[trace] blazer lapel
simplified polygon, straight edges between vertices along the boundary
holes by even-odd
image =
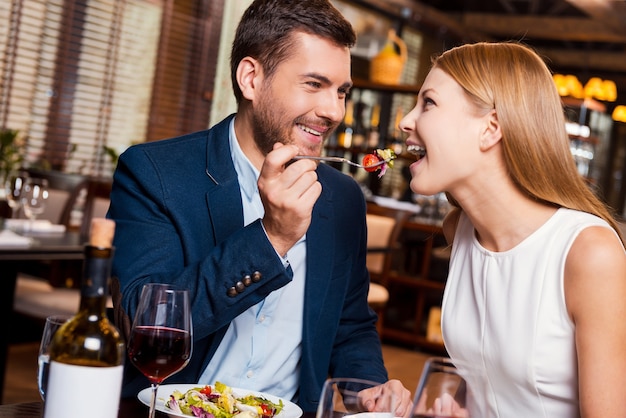
[[[207,160],[206,174],[211,180],[209,189],[206,194],[207,207],[213,231],[214,246],[244,226],[243,209],[240,190],[236,172],[231,158],[229,142],[230,126],[233,116],[232,114],[210,130],[207,143]]]
[[[312,328],[309,324],[314,324],[319,321],[324,304],[319,302],[324,300],[330,286],[332,268],[335,249],[335,232],[333,226],[334,211],[332,201],[332,195],[328,193],[323,193],[314,207],[312,221],[307,233],[307,260],[305,293],[303,341],[307,341],[312,337],[310,333]]]

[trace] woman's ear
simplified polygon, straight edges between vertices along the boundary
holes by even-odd
[[[262,74],[260,63],[256,60],[250,57],[244,57],[239,63],[236,73],[236,79],[240,89],[244,98],[250,101],[253,101],[260,85],[260,78]]]
[[[485,124],[480,142],[480,147],[482,151],[486,151],[491,148],[495,145],[499,143],[502,138],[502,134],[497,115],[495,109],[489,112],[485,117],[486,124]]]

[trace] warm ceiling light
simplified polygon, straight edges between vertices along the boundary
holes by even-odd
[[[585,98],[598,98],[598,96],[603,96],[602,81],[599,77],[592,77],[587,82],[584,87],[584,94]]]
[[[597,98],[604,101],[613,102],[617,99],[617,90],[615,82],[611,80],[603,80],[602,85],[602,96]]]
[[[626,106],[624,105],[618,105],[614,110],[612,114],[612,118],[613,120],[626,123]]]
[[[557,89],[558,94],[561,96],[567,96],[570,94],[569,93],[565,84],[565,78],[566,77],[561,74],[554,74],[553,76],[553,80]]]
[[[584,87],[575,75],[570,75],[554,74],[553,79],[560,96],[569,96],[580,99],[595,99],[603,101],[614,102],[617,98],[617,90],[615,82],[611,80],[603,80],[598,77],[591,77]]]
[[[582,85],[576,76],[570,75],[554,74],[553,79],[557,88],[557,90],[560,96],[570,96],[581,99],[584,98],[583,89]]]
[[[575,75],[571,75],[565,76],[565,80],[570,96],[580,99],[584,98],[584,93],[582,84]]]
[[[615,83],[611,80],[602,80],[597,77],[591,77],[587,83],[584,88],[584,98],[594,98],[598,100],[612,102],[617,99],[617,91]]]

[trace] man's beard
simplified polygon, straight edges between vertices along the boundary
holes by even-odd
[[[283,111],[271,102],[271,94],[264,94],[261,100],[252,115],[253,133],[255,142],[260,151],[265,155],[272,151],[273,147],[276,142],[280,142],[284,144],[295,144],[296,142],[293,136],[293,129],[300,123],[306,126],[306,123],[302,117],[297,118],[289,124],[284,124],[285,120],[280,119]],[[325,140],[319,145],[312,145],[300,150],[300,152],[309,155],[319,155]]]
[[[253,112],[252,119],[254,140],[257,146],[264,155],[267,155],[273,148],[274,143],[279,142],[286,144],[294,142],[291,136],[291,132],[285,129],[281,126],[280,121],[275,119],[273,115],[281,113],[272,110],[267,104],[265,99],[262,99],[263,103]]]

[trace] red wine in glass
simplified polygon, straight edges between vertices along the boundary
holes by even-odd
[[[136,326],[130,339],[128,349],[130,360],[151,382],[162,383],[163,380],[181,370],[189,361],[191,350],[191,338],[190,333],[184,330],[157,326]]]
[[[154,418],[158,386],[168,377],[178,372],[188,364],[192,353],[192,326],[190,305],[188,291],[179,289],[171,285],[150,283],[143,287],[140,299],[134,319],[128,343],[128,354],[131,362],[149,379],[151,386],[151,397],[149,418]]]

